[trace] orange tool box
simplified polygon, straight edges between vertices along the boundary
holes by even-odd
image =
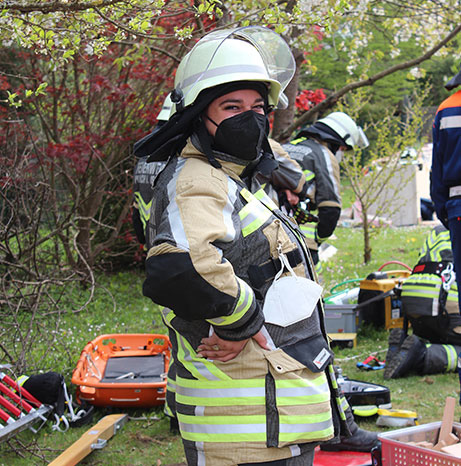
[[[99,336],[84,347],[72,376],[71,382],[77,386],[77,400],[97,406],[132,407],[150,407],[164,404],[166,392],[167,374],[171,356],[171,346],[168,336],[159,334],[109,334]]]

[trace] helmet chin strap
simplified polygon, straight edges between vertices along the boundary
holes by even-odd
[[[196,128],[196,132],[203,150],[209,162],[213,167],[218,169],[222,167],[218,160],[214,157],[213,151],[211,145],[211,137],[204,123],[202,118],[200,117],[199,121]],[[210,119],[214,125],[215,123]]]

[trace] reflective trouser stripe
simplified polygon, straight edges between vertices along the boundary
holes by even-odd
[[[164,309],[162,313],[166,324],[175,332],[177,339],[177,359],[197,380],[223,380],[230,379],[230,377],[219,369],[211,362],[203,358],[198,357],[196,352],[184,337],[178,332],[174,328],[170,323],[175,316],[174,312],[168,309]],[[178,386],[178,377],[176,380]]]
[[[137,199],[138,209],[140,214],[140,218],[143,225],[144,229],[146,228],[150,218],[150,211],[152,203],[152,199],[148,203],[144,202],[143,198],[139,192],[136,192],[135,195],[136,201]]]
[[[346,416],[345,412],[349,406],[349,405],[345,397],[341,395],[335,397],[336,404],[341,418],[344,422],[346,420]],[[335,390],[339,391],[339,387],[337,382],[336,377],[333,366],[332,364],[329,364],[328,369],[329,374],[332,385]]]
[[[308,238],[315,240],[315,236],[316,224],[314,223],[304,223],[299,226],[303,234]]]
[[[449,372],[454,371],[457,366],[457,354],[455,348],[451,345],[443,345],[444,348],[447,354],[447,367],[446,372]]]
[[[222,325],[229,325],[240,320],[251,307],[255,299],[253,290],[249,286],[246,282],[237,277],[236,277],[238,282],[240,295],[238,301],[234,310],[232,314],[228,316],[219,317],[211,319],[206,320],[213,325],[219,326]]]

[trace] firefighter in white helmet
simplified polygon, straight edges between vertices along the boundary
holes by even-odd
[[[163,161],[147,163],[148,155],[138,159],[133,174],[133,185],[134,199],[132,213],[132,221],[136,236],[139,242],[144,245],[146,244],[147,225],[149,220],[153,193],[153,187],[155,180],[167,163]],[[162,126],[168,121],[172,108],[172,104],[170,94],[167,94],[157,118],[157,125],[154,131],[159,131]]]
[[[299,132],[294,140],[282,146],[290,156],[300,164],[305,172],[307,187],[307,196],[310,201],[308,205],[310,211],[317,211],[318,223],[301,223],[301,228],[307,239],[309,248],[315,263],[319,260],[318,253],[319,245],[334,233],[341,212],[340,173],[339,165],[343,152],[357,147],[362,149],[368,147],[368,140],[361,127],[357,125],[355,121],[343,112],[333,112],[315,123]]]
[[[198,42],[179,67],[172,98],[176,107],[167,124],[156,134],[147,136],[135,145],[135,155],[149,155],[150,160],[168,159],[167,165],[156,181],[149,225],[149,242],[143,293],[165,308],[164,318],[171,330],[176,372],[176,411],[188,465],[247,465],[251,464],[312,465],[315,445],[334,438],[347,428],[331,363],[333,358],[324,328],[321,301],[314,299],[309,307],[305,298],[318,292],[318,285],[312,281],[313,269],[302,236],[294,223],[283,214],[256,183],[258,173],[268,178],[277,165],[268,142],[268,113],[277,104],[279,95],[294,74],[294,60],[286,43],[275,33],[263,27],[250,27],[211,33]],[[288,288],[280,285],[279,274],[288,279]],[[266,300],[268,289],[274,299]]]

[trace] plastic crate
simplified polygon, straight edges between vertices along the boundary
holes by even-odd
[[[357,313],[355,310],[356,304],[347,304],[339,305],[325,304],[325,324],[327,333],[356,333],[358,326],[358,318]]]
[[[437,441],[441,425],[441,421],[377,434],[381,444],[381,461],[383,466],[461,466],[461,458],[457,458],[449,454],[409,444],[406,442],[416,442],[427,441],[433,443]],[[453,431],[461,435],[461,424],[455,422],[453,425]]]

